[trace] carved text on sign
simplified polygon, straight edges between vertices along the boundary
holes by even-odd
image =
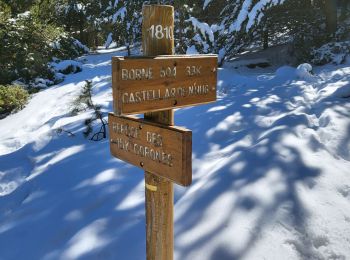
[[[210,90],[208,85],[198,85],[194,84],[194,85],[186,87],[170,88],[160,89],[144,90],[136,92],[127,92],[123,93],[122,98],[122,103],[125,104],[135,103],[139,103],[147,101],[160,100],[170,99],[196,95],[204,95],[208,94]],[[216,91],[213,88],[212,91]]]
[[[160,134],[147,131],[142,131],[142,128],[128,125],[128,123],[124,124],[117,122],[112,122],[112,133],[120,135],[118,138],[114,139],[111,138],[111,143],[116,145],[118,149],[127,151],[127,152],[135,154],[141,158],[145,158],[150,159],[158,163],[164,164],[172,168],[172,154],[165,152],[162,148],[163,143],[162,142],[163,137]],[[141,134],[145,135],[143,138],[147,140],[148,145],[143,145],[137,142],[137,141],[141,140]]]
[[[163,28],[163,25],[153,25],[147,30],[149,31],[152,38],[152,39],[156,38],[155,39],[161,40],[165,38],[166,39],[174,40],[174,33],[173,26],[164,26]]]
[[[186,72],[188,76],[202,75],[201,74],[201,66],[197,67],[199,66],[186,66]]]
[[[191,181],[191,173],[192,168],[191,163],[192,132],[186,129],[177,127],[164,126],[131,117],[122,117],[109,114],[109,125],[111,149],[111,153],[118,158],[128,162],[145,170],[156,174],[159,172],[166,173],[165,177],[183,185],[189,185]]]
[[[135,58],[117,57],[113,57],[113,92],[115,113],[119,115],[124,114],[131,114],[175,108],[207,103],[216,101],[217,65],[217,55],[175,56],[163,56]]]
[[[153,79],[153,72],[152,68],[138,68],[134,69],[122,69],[122,80],[136,80],[149,79]]]

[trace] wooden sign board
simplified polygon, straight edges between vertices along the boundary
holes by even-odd
[[[112,155],[135,166],[139,167],[147,171],[170,180],[180,185],[187,186],[191,184],[192,180],[192,131],[183,128],[171,126],[166,126],[131,117],[116,116],[110,112],[109,117],[110,147]]]
[[[112,77],[114,108],[115,114],[119,115],[126,114],[133,114],[170,109],[207,103],[216,101],[217,71],[217,55],[194,55],[190,56],[172,55],[165,55],[153,57],[112,57]]]

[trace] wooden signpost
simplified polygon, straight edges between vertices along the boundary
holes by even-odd
[[[192,162],[191,158],[192,144],[192,131],[178,127],[161,125],[156,123],[152,123],[142,120],[129,117],[122,117],[109,114],[109,120],[111,151],[112,155],[154,174],[162,173],[161,177],[169,179],[171,181],[183,186],[187,186],[191,184],[192,178]]]
[[[113,57],[112,61],[113,71],[113,94],[115,110],[122,114],[134,114],[182,107],[192,105],[202,104],[216,101],[217,69],[217,55],[200,55],[188,56],[172,55],[174,56],[138,57],[127,58],[121,57]]]
[[[174,126],[174,117],[173,108],[202,104],[216,101],[217,66],[217,55],[174,55],[174,7],[166,5],[143,5],[142,43],[144,57],[112,57],[112,79],[114,110],[114,114],[109,114],[110,147],[112,155],[145,170],[146,250],[147,260],[173,260],[173,182],[186,187],[192,182],[192,131]],[[145,113],[144,120],[124,115]]]

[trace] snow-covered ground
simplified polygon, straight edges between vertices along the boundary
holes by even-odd
[[[219,71],[218,101],[212,104],[176,110],[175,123],[193,130],[193,183],[189,188],[175,187],[175,258],[179,260],[290,259],[350,259],[350,63],[340,66],[326,66],[317,68],[314,75],[309,74],[307,64],[297,69],[289,67],[274,69],[233,69],[228,65]],[[79,93],[86,80],[93,81],[94,102],[101,105],[104,112],[111,111],[111,56],[126,54],[122,51],[106,52],[85,57],[83,72],[67,76],[64,82],[34,95],[25,109],[0,121],[0,260],[34,259],[145,259],[144,172],[110,156],[108,140],[94,142],[83,138],[84,121],[92,112],[87,111],[76,116],[71,115],[72,102]]]

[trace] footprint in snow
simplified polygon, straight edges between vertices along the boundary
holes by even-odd
[[[329,239],[326,234],[314,234],[313,232],[308,234],[299,234],[298,239],[288,239],[283,243],[287,246],[291,246],[298,254],[302,259],[318,260],[325,259],[344,260],[346,259],[344,255],[336,253],[332,249],[331,243]]]
[[[346,198],[350,199],[350,186],[346,185],[343,186],[339,188],[338,187],[338,192],[345,198]]]
[[[330,116],[326,115],[327,116],[321,116],[319,120],[319,126],[322,127],[327,127],[329,124],[331,120]]]

